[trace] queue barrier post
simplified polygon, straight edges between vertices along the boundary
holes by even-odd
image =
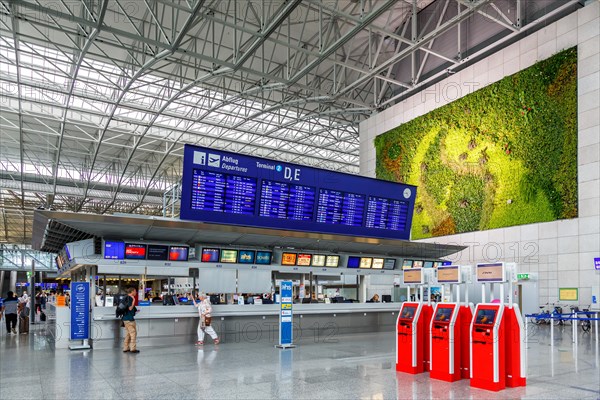
[[[549,318],[550,318],[551,334],[551,345],[553,348],[554,344],[554,325],[552,319],[552,315],[550,315]]]

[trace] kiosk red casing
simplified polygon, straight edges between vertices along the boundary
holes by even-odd
[[[438,303],[434,309],[433,316],[430,326],[430,377],[436,379],[453,382],[461,379],[460,360],[461,362],[460,318],[459,305],[455,303]]]
[[[480,303],[476,307],[472,321],[470,333],[471,355],[471,362],[470,369],[471,375],[470,386],[491,391],[498,391],[506,388],[505,346],[504,305],[495,303]]]
[[[460,342],[460,359],[461,379],[470,379],[470,327],[473,315],[473,304],[468,305],[461,305],[459,308],[459,317],[458,315],[460,330],[459,338]]]
[[[404,302],[397,319],[396,330],[396,370],[402,372],[416,374],[424,372],[424,349],[423,330],[425,330],[422,317],[423,304],[415,302]]]
[[[431,305],[423,303],[422,306],[421,315],[420,317],[422,321],[423,327],[421,336],[422,336],[423,345],[424,349],[423,354],[423,371],[430,371],[430,362],[431,358],[430,349],[430,326],[431,320],[433,316],[433,308]]]
[[[506,377],[506,387],[513,387],[526,386],[525,346],[524,327],[520,309],[516,303],[511,306],[504,306],[504,313],[505,337]]]

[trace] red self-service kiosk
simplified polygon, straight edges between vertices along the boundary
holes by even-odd
[[[396,370],[402,372],[416,374],[424,372],[424,342],[422,339],[424,327],[421,315],[423,304],[414,302],[404,302],[397,319],[396,350]]]
[[[503,321],[504,311],[504,305],[495,303],[480,303],[476,307],[471,325],[470,337],[471,349],[471,362],[470,369],[471,375],[470,386],[493,391],[498,391],[504,389],[506,385],[505,342],[505,333]]]
[[[482,298],[485,303],[485,293],[486,285],[490,284],[490,295],[493,296],[493,286],[500,283],[500,295],[499,300],[503,305],[503,317],[499,322],[504,335],[503,347],[504,351],[505,374],[504,379],[507,387],[526,386],[525,340],[525,335],[524,324],[521,313],[517,304],[513,304],[513,282],[517,282],[517,265],[513,263],[490,263],[486,264],[477,264],[476,269],[477,282],[482,283]],[[509,287],[507,299],[505,299],[505,286]]]
[[[460,359],[461,353],[459,304],[453,303],[441,303],[436,305],[430,327],[430,347],[431,351],[430,368],[430,377],[436,379],[452,382],[461,379]]]
[[[433,269],[413,268],[403,269],[403,283],[409,286],[408,294],[410,299],[410,288],[413,287],[418,289],[419,302],[408,302],[404,303],[397,321],[397,370],[416,374],[429,370],[429,355],[430,351],[429,346],[429,329],[431,318],[433,313],[433,309],[429,302],[426,304],[422,302],[424,297],[423,287],[426,283],[429,285],[433,276]],[[410,359],[410,364],[405,360]],[[413,313],[413,307],[417,307]],[[407,336],[409,331],[411,336]]]
[[[446,293],[446,285],[449,285],[449,293],[453,300],[457,304],[455,312],[458,314],[455,323],[454,340],[460,343],[454,347],[455,353],[455,358],[459,361],[460,378],[465,379],[470,379],[470,328],[473,312],[473,305],[469,301],[469,290],[464,290],[464,302],[462,302],[461,293],[461,286],[472,283],[472,266],[446,265],[448,266],[438,266],[436,280],[438,284],[441,284],[442,293]],[[453,375],[452,379],[459,378]]]

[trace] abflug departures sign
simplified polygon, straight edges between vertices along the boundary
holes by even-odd
[[[287,163],[194,146],[186,144],[184,152],[184,165],[180,219],[209,222],[349,235],[409,240],[416,190],[415,186],[396,183]]]

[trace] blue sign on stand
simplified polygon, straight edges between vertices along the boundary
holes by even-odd
[[[280,285],[280,304],[279,327],[279,345],[276,347],[285,348],[296,347],[292,345],[293,335],[293,322],[292,304],[293,306],[292,297],[292,281],[282,281]]]
[[[89,339],[89,323],[90,301],[90,286],[88,282],[71,282],[71,323],[70,340],[80,340]]]

